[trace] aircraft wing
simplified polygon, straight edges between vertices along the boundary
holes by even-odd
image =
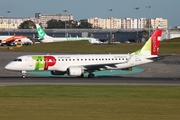
[[[99,70],[108,68],[109,67],[114,68],[118,67],[115,65],[120,64],[127,63],[128,61],[120,63],[119,62],[117,63],[103,64],[95,64],[87,65],[83,65],[83,68],[88,71],[97,71],[95,70],[99,71]]]

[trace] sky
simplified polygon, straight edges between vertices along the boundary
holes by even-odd
[[[168,25],[171,29],[171,27],[180,26],[180,0],[0,0],[0,16],[9,17],[35,17],[35,13],[50,14],[64,14],[63,10],[67,10],[66,14],[71,14],[74,16],[74,20],[78,20],[91,18],[95,17],[102,18],[107,18],[112,17],[120,19],[127,18],[132,18],[136,19],[137,18],[161,18],[168,19]],[[151,6],[151,8],[147,10],[146,6]],[[134,9],[139,6],[139,10]],[[112,8],[112,11],[107,10]],[[7,11],[12,11],[8,14]]]

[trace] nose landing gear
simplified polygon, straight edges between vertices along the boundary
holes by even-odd
[[[21,74],[22,72],[22,78],[26,78],[26,71],[22,71]]]

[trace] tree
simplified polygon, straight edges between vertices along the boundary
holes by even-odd
[[[47,21],[47,29],[51,29],[58,28],[58,21],[54,19],[50,19],[52,20]]]
[[[150,28],[152,28],[151,19],[148,19],[145,26],[143,27],[148,29],[148,31],[144,30],[143,33],[143,38],[146,40],[148,40],[149,34],[150,36],[153,32],[154,31]]]
[[[79,26],[77,27],[80,28],[92,28],[93,25],[92,24],[87,22],[88,21],[81,21]]]
[[[80,22],[74,21],[70,20],[72,21],[64,21],[52,19],[48,21],[47,24],[47,29],[55,29],[59,28],[64,29],[66,24],[66,28],[92,28],[92,24],[89,23],[85,21],[81,21],[79,25],[78,23]]]
[[[149,32],[147,30],[143,30],[142,33],[142,38],[145,42],[146,41],[148,40],[148,36]]]
[[[26,20],[28,21],[25,21],[18,26],[18,29],[32,29],[36,28],[35,23],[32,21],[30,20]]]
[[[146,28],[152,28],[151,20],[149,19],[148,19],[145,26],[143,27]]]
[[[78,28],[78,22],[77,21],[69,20],[71,21],[66,21],[66,28]]]

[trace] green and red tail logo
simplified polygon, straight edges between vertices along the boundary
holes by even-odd
[[[137,50],[139,51],[134,52],[134,54],[149,55],[158,55],[158,54],[160,43],[162,32],[162,30],[158,29],[158,31],[157,29],[145,44],[142,48],[143,49]]]
[[[152,36],[151,39],[151,55],[157,55],[159,50],[160,42],[161,38],[162,30],[156,30]]]

